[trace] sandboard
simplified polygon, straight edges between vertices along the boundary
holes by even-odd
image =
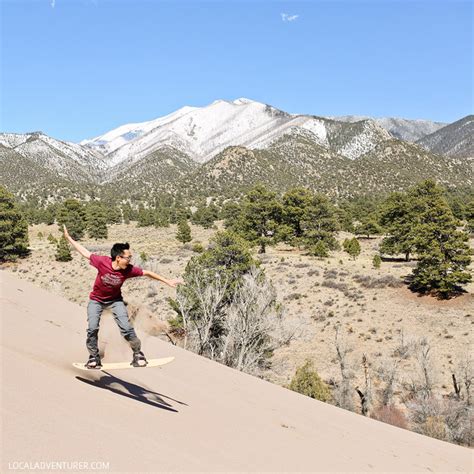
[[[161,366],[169,363],[173,361],[175,357],[166,357],[168,358],[152,359],[148,359],[148,364],[143,367],[135,367],[130,365],[130,361],[126,362],[103,363],[101,369],[87,368],[84,363],[80,363],[76,362],[72,364],[77,369],[90,371],[97,370],[104,370],[127,369],[127,368],[134,369],[140,369]]]

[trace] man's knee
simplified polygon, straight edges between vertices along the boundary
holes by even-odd
[[[123,302],[116,302],[112,308],[113,315],[116,322],[120,329],[121,333],[124,337],[134,334],[134,330],[129,320],[128,313],[126,308]]]
[[[101,316],[103,310],[101,304],[90,299],[87,310],[88,325],[88,329],[91,331],[98,330]]]

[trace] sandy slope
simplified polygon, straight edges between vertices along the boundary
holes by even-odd
[[[150,337],[143,342],[148,357],[177,356],[174,362],[161,368],[120,370],[108,373],[78,371],[71,366],[70,362],[85,360],[85,309],[1,271],[2,340],[1,406],[2,410],[2,472],[10,472],[9,467],[20,461],[104,461],[109,463],[109,472],[212,471],[338,471],[398,472],[417,471],[467,472],[472,470],[472,451],[389,426],[311,399],[220,365]],[[110,318],[104,317],[103,335],[107,336],[106,359],[129,356]]]

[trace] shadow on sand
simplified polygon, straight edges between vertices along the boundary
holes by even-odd
[[[112,392],[152,406],[154,407],[163,409],[168,411],[177,412],[164,398],[171,400],[183,405],[186,405],[186,403],[178,401],[130,382],[125,381],[107,372],[103,371],[100,377],[96,379],[92,379],[76,376],[76,379],[80,381],[96,387],[109,390]]]

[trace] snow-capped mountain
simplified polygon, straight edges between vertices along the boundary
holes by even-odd
[[[106,168],[106,164],[101,154],[94,150],[74,143],[61,141],[48,136],[41,132],[35,132],[26,134],[0,133],[0,144],[7,148],[12,150],[29,159],[34,160],[37,164],[48,167],[53,169],[61,175],[67,177],[80,170],[80,175],[86,174],[93,175],[102,171]]]
[[[233,101],[217,100],[205,107],[184,107],[166,116],[147,122],[123,125],[100,136],[77,144],[57,140],[39,132],[24,134],[0,133],[0,182],[24,198],[40,196],[45,199],[75,195],[91,198],[99,193],[110,199],[120,199],[118,192],[131,199],[152,199],[156,192],[186,193],[190,196],[218,192],[235,194],[245,189],[257,179],[277,189],[285,189],[290,185],[314,186],[336,196],[351,196],[366,192],[383,192],[406,188],[416,180],[431,176],[450,187],[469,187],[474,179],[470,163],[460,155],[436,151],[437,157],[420,147],[423,143],[410,143],[393,137],[403,129],[413,135],[437,125],[432,122],[416,123],[399,119],[368,119],[353,116],[340,120],[308,115],[291,114],[253,100],[241,98]],[[443,130],[457,137],[453,146],[456,152],[467,149],[472,150],[472,116],[429,136],[434,145],[446,143],[445,137],[438,138]]]
[[[196,107],[190,107],[186,106],[166,116],[147,122],[126,124],[110,131],[105,134],[90,140],[82,140],[79,145],[86,145],[92,148],[97,148],[104,154],[108,154],[133,140],[142,136],[156,128],[164,126],[173,122],[183,116],[196,109]]]
[[[374,148],[378,139],[389,139],[389,135],[375,123],[364,121],[359,125],[334,126],[334,121],[320,117],[285,113],[269,105],[248,99],[242,98],[233,101],[217,100],[205,107],[185,107],[167,116],[148,122],[124,125],[92,140],[85,140],[80,143],[92,148],[97,148],[106,153],[106,159],[109,166],[114,166],[126,160],[135,162],[166,145],[172,147],[189,156],[198,163],[204,163],[229,146],[243,146],[251,149],[265,148],[284,135],[296,131],[311,131],[316,144],[329,148],[333,144],[341,141],[333,135],[344,129],[349,131],[343,145],[337,151],[352,160]]]
[[[412,120],[400,118],[373,118],[366,116],[360,116],[350,115],[348,116],[330,117],[335,120],[339,121],[352,123],[369,119],[389,132],[393,137],[410,142],[415,142],[425,136],[433,133],[447,125],[446,123],[429,121],[427,120]]]

